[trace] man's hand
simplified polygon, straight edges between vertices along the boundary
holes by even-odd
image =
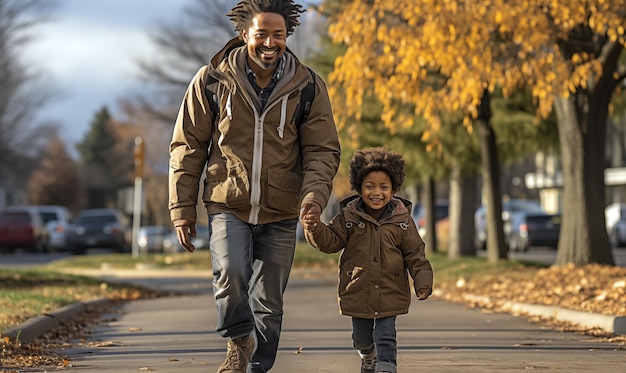
[[[426,292],[418,292],[417,295],[419,300],[426,300],[429,296],[430,295]]]
[[[303,228],[309,231],[313,231],[317,226],[320,221],[321,207],[317,203],[313,203],[309,202],[310,203],[303,203],[301,207],[300,214],[300,218]]]
[[[191,237],[196,237],[196,218],[187,218],[185,219],[178,219],[173,222],[178,240],[181,245],[186,251],[190,252],[194,252],[195,248],[191,241]]]

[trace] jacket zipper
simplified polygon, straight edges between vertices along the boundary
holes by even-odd
[[[260,186],[261,178],[264,140],[263,129],[266,115],[273,107],[282,102],[280,125],[278,129],[280,136],[282,139],[281,126],[284,130],[286,103],[289,95],[285,95],[280,101],[274,101],[271,105],[267,106],[260,116],[259,115],[254,105],[250,106],[253,108],[255,120],[255,132],[253,150],[252,165],[250,185],[250,204],[251,208],[248,220],[249,223],[254,225],[258,224],[260,209],[261,185]]]

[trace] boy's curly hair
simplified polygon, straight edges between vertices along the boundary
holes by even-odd
[[[383,171],[390,177],[394,193],[398,191],[405,179],[405,162],[401,155],[382,147],[376,147],[356,151],[350,162],[350,180],[351,188],[360,194],[362,182],[365,176],[372,171]]]
[[[241,35],[242,32],[249,28],[255,15],[265,12],[277,13],[283,16],[285,20],[287,31],[287,36],[292,34],[296,26],[300,25],[298,18],[301,13],[305,12],[300,4],[296,4],[293,0],[241,0],[227,15],[233,23],[235,27],[235,31]]]

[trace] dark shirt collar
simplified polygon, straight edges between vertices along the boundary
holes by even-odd
[[[257,82],[256,75],[250,67],[248,63],[246,63],[248,80],[254,89],[256,93],[260,103],[261,110],[264,109],[275,86],[277,81],[282,77],[285,68],[286,62],[286,58],[284,53],[280,58],[271,80],[267,86],[263,88],[260,87]]]

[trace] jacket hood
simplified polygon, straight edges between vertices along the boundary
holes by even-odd
[[[237,48],[245,45],[245,42],[237,37],[228,41],[222,49],[217,53],[214,56],[211,60],[210,64],[213,68],[217,68],[220,63],[226,58],[231,51]]]

